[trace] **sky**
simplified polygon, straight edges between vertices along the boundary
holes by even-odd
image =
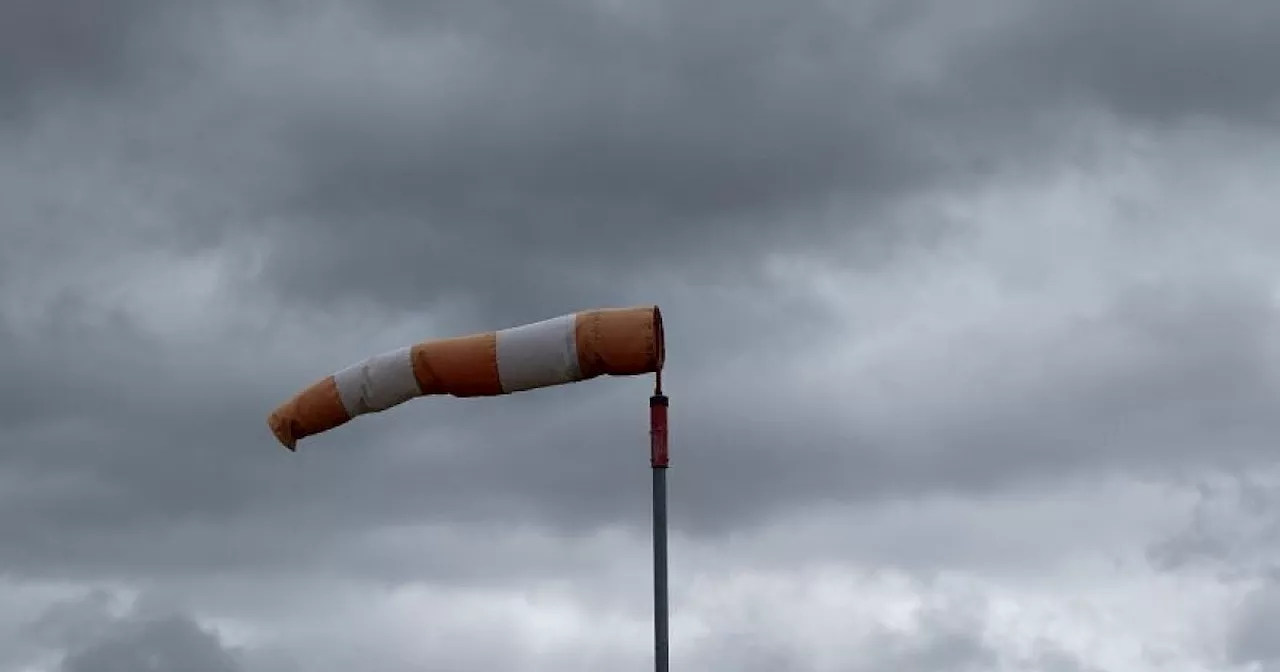
[[[848,0],[571,1],[355,0],[0,0],[0,672],[642,671],[652,668],[647,378],[613,378],[489,399],[423,398],[303,441],[296,455],[281,449],[265,425],[271,409],[310,382],[367,356],[422,340],[504,328],[584,309],[657,303],[665,316],[671,421],[671,669],[713,672],[1278,672],[1280,660],[1280,235],[1274,185],[1280,183],[1280,4],[1263,0]]]

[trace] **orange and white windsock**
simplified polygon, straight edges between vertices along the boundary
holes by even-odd
[[[423,342],[368,358],[314,383],[277,408],[267,422],[279,442],[292,451],[299,440],[337,427],[360,415],[382,411],[423,395],[450,395],[458,397],[492,396],[586,380],[603,375],[628,376],[660,371],[664,360],[664,340],[661,314],[657,305],[585,311],[494,332]]]

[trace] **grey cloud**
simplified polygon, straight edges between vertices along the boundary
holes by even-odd
[[[483,5],[446,20],[434,12],[397,12],[395,37],[448,35],[438,59],[455,58],[458,75],[439,76],[435,59],[411,60],[386,73],[357,53],[332,81],[314,85],[282,112],[289,120],[280,145],[298,162],[298,181],[275,202],[289,222],[272,268],[273,280],[291,296],[314,301],[353,294],[401,306],[422,305],[425,296],[471,294],[497,312],[516,315],[557,295],[568,301],[609,300],[583,278],[588,272],[741,267],[760,249],[817,248],[835,232],[882,224],[878,208],[898,195],[943,181],[973,180],[1001,164],[1041,165],[1078,142],[1059,116],[1096,108],[1144,124],[1153,108],[1172,116],[1226,119],[1264,107],[1272,92],[1262,65],[1278,43],[1267,35],[1269,9],[1258,5],[1214,22],[1201,4],[1177,3],[1165,11],[1130,2],[1116,12],[1105,3],[1037,4],[1016,8],[988,3],[989,21],[964,23],[941,4],[843,6],[804,2],[777,6],[754,3],[713,4],[696,10],[658,5],[631,17],[625,12],[561,5],[535,13]],[[836,223],[819,214],[834,199],[848,208]],[[357,100],[350,97],[344,81],[357,76],[365,83]],[[298,30],[333,31],[331,24],[316,22]],[[367,27],[361,39],[376,40],[380,29]],[[361,235],[345,234],[358,221]]]
[[[1199,494],[1186,527],[1151,548],[1148,554],[1156,565],[1167,571],[1179,571],[1209,569],[1217,572],[1225,583],[1242,590],[1242,598],[1227,622],[1225,648],[1226,662],[1235,665],[1259,664],[1262,671],[1280,668],[1280,643],[1276,641],[1274,624],[1280,615],[1280,491],[1277,487],[1275,467],[1273,463],[1269,468],[1240,472],[1233,471],[1206,478],[1199,485]]]
[[[1280,668],[1280,645],[1275,636],[1275,624],[1280,616],[1280,586],[1272,583],[1247,595],[1234,622],[1228,645],[1228,658],[1234,664],[1262,663],[1264,670]]]
[[[1234,581],[1280,576],[1280,491],[1276,488],[1274,463],[1247,470],[1233,470],[1200,477],[1197,488],[1199,495],[1186,526],[1150,547],[1148,555],[1157,566],[1170,571],[1211,567]]]
[[[178,124],[183,133],[147,131],[132,146],[184,152],[171,160],[180,172],[231,147],[257,147],[228,155],[203,187],[216,193],[234,183],[237,204],[203,216],[184,207],[172,213],[179,220],[201,219],[197,239],[216,241],[235,226],[277,237],[267,290],[322,304],[349,295],[421,310],[443,297],[467,297],[516,320],[577,305],[616,302],[618,292],[587,279],[602,271],[639,276],[655,270],[749,274],[750,260],[763,248],[815,248],[843,229],[884,225],[877,206],[939,180],[973,180],[1001,161],[1050,162],[1062,147],[1075,147],[1075,134],[1043,114],[1079,109],[1069,90],[1105,109],[1146,108],[1128,98],[1144,91],[1160,102],[1159,74],[1168,76],[1176,101],[1144,106],[1213,117],[1238,98],[1212,87],[1243,78],[1232,90],[1264,96],[1268,88],[1243,65],[1268,62],[1267,7],[1251,4],[1229,13],[1180,2],[1159,10],[1129,2],[1116,12],[1099,3],[985,4],[978,20],[959,16],[945,3],[786,4],[718,3],[695,9],[659,5],[640,10],[555,2],[535,12],[509,3],[385,3],[356,6],[348,3],[231,5],[226,16],[186,35],[201,78],[172,91],[199,102],[185,108],[162,96],[139,104],[175,115],[147,128]],[[1224,76],[1188,71],[1186,63],[1221,63]],[[820,213],[834,199],[849,209],[835,220]],[[313,53],[312,45],[341,38],[346,48]]]
[[[129,331],[100,331],[84,361],[110,364],[87,379],[44,375],[39,350],[20,348],[26,379],[58,386],[59,408],[94,423],[88,427],[18,432],[5,457],[10,471],[41,487],[10,489],[0,522],[16,542],[0,551],[12,564],[38,571],[98,571],[189,572],[216,567],[290,566],[300,560],[290,546],[305,542],[315,555],[370,526],[417,520],[549,525],[557,534],[578,535],[609,525],[646,528],[648,504],[644,417],[645,381],[600,381],[525,397],[494,400],[425,399],[381,417],[363,419],[307,444],[299,455],[286,455],[270,442],[261,418],[269,407],[316,374],[221,373],[221,361],[193,363],[176,379],[148,340]],[[938,363],[890,365],[887,379],[835,393],[824,388],[806,392],[783,373],[768,379],[712,360],[672,372],[674,447],[678,469],[672,473],[672,505],[679,530],[696,535],[732,533],[769,517],[828,501],[865,502],[896,494],[950,490],[963,494],[1120,468],[1162,478],[1230,460],[1244,465],[1267,459],[1258,438],[1274,434],[1270,374],[1254,363],[1266,360],[1271,320],[1265,296],[1208,280],[1200,290],[1140,285],[1120,294],[1090,330],[1059,341],[1006,342],[994,331],[987,346],[969,350],[970,372],[982,376],[984,395],[971,395],[973,380]],[[115,370],[143,372],[148,386],[112,390]],[[72,349],[75,322],[45,339]],[[433,571],[449,572],[461,557],[442,552]],[[1001,373],[1025,368],[1042,372],[1036,379]],[[687,323],[695,323],[698,311],[675,303]],[[184,437],[157,448],[155,436]],[[225,395],[226,389],[252,389],[247,396]],[[891,415],[874,413],[888,401]],[[153,542],[156,528],[171,534]],[[1061,353],[1045,362],[1045,348]],[[207,381],[193,389],[184,380]]]
[[[874,655],[872,661],[860,667],[867,670],[891,668],[909,670],[952,670],[963,671],[989,669],[997,662],[998,656],[983,640],[979,623],[962,615],[958,617],[954,614],[931,612],[923,617],[919,632],[914,636],[897,638],[889,637],[883,651]]]
[[[219,3],[217,10],[129,0],[106,12],[83,3],[11,2],[0,8],[0,113],[11,122],[0,133],[0,502],[0,568],[17,576],[168,578],[301,567],[412,576],[416,571],[468,582],[512,570],[468,559],[493,549],[445,539],[417,569],[406,569],[376,531],[424,521],[505,533],[526,522],[570,539],[615,525],[641,531],[648,524],[643,381],[599,383],[498,401],[433,400],[346,427],[287,456],[271,443],[262,418],[286,394],[366,351],[351,344],[386,338],[385,324],[415,313],[440,317],[424,337],[505,326],[590,306],[657,300],[669,312],[673,414],[672,506],[679,532],[706,539],[835,499],[844,504],[941,491],[965,493],[1118,470],[1165,477],[1264,464],[1276,426],[1273,301],[1256,278],[1233,279],[1230,260],[1184,273],[1119,242],[1110,248],[1149,283],[1098,273],[1100,308],[1087,320],[1057,323],[1055,336],[1022,335],[1019,315],[945,343],[880,360],[823,387],[792,368],[851,310],[848,344],[874,341],[892,317],[827,305],[763,272],[765,255],[805,251],[872,284],[920,247],[942,248],[926,267],[1000,266],[1005,259],[953,259],[970,224],[902,222],[895,208],[945,186],[957,191],[1074,164],[1083,146],[1150,131],[1157,143],[1198,120],[1250,130],[1270,122],[1276,86],[1265,65],[1278,60],[1275,9],[1260,3],[988,3],[961,10],[946,2],[652,4],[642,8],[564,3]],[[177,284],[179,261],[218,251],[239,257],[218,300],[192,289],[186,303],[238,319],[203,336],[165,336],[124,310],[112,284],[156,259],[171,260],[138,284]],[[942,316],[965,295],[905,283],[872,290]],[[1266,543],[1223,539],[1207,528],[1169,548],[1173,555],[1242,547],[1262,565]],[[964,635],[941,633],[938,648],[884,653],[888,660],[934,665],[943,651],[983,660]],[[1244,225],[1208,212],[1224,247],[1254,247]],[[1097,261],[1063,235],[1062,258],[1038,257],[1028,265]],[[323,316],[304,343],[285,304]],[[835,243],[856,230],[875,243],[851,251]],[[118,641],[145,644],[152,626],[137,626]],[[946,234],[922,243],[913,226]]]
[[[734,632],[733,627],[745,619],[740,616],[726,617],[728,622],[719,635],[697,647],[690,661],[701,669],[758,671],[836,669],[846,672],[859,672],[892,669],[907,672],[974,672],[997,669],[1049,672],[1098,672],[1077,657],[1051,643],[1039,642],[1026,656],[1014,655],[987,638],[980,612],[984,605],[963,602],[957,605],[925,605],[915,617],[909,629],[874,628],[867,632],[848,633],[859,641],[840,662],[829,660],[833,652],[809,649],[770,636],[768,627],[755,627],[742,622],[742,633]]]
[[[65,100],[96,102],[99,97],[127,93],[123,90],[142,83],[186,60],[181,38],[184,21],[199,4],[148,0],[122,0],[108,4],[79,0],[51,3],[38,0],[9,0],[0,7],[0,121],[30,123],[50,101]]]
[[[1106,672],[1101,669],[1086,662],[1054,645],[1045,643],[1038,646],[1032,660],[1023,663],[1023,668],[1029,672]]]
[[[123,606],[116,595],[107,590],[97,589],[77,598],[52,604],[44,610],[42,614],[23,629],[29,638],[46,646],[61,648],[87,644],[108,637],[111,626],[118,620],[114,612]]]
[[[65,651],[58,668],[59,672],[137,672],[141,670],[207,672],[242,672],[240,653],[224,646],[217,633],[204,628],[188,616],[168,610],[161,610],[145,601],[125,608],[110,591],[97,590],[81,598],[53,605],[27,627],[28,635],[50,647]]]
[[[1012,10],[1016,18],[993,44],[980,49],[964,75],[1002,82],[997,99],[1005,104],[1057,101],[1080,105],[1099,105],[1116,114],[1162,125],[1203,119],[1271,126],[1277,121],[1279,85],[1266,66],[1280,56],[1274,30],[1280,23],[1280,9],[1272,3],[1248,0],[1217,4],[1183,0],[1155,4],[1138,0],[1088,0],[1069,3],[1036,3]]]
[[[895,112],[890,82],[880,81],[877,24],[820,4],[805,2],[779,6],[751,3],[690,8],[654,7],[652,22],[631,22],[607,10],[559,4],[533,12],[506,7],[500,12],[468,11],[457,21],[401,20],[396,39],[417,25],[421,40],[443,33],[441,60],[457,52],[459,75],[435,76],[436,62],[415,60],[386,75],[358,53],[349,69],[370,83],[366,93],[353,100],[340,80],[298,97],[308,103],[288,108],[284,146],[300,168],[295,188],[282,191],[278,207],[297,221],[273,260],[272,279],[292,297],[321,302],[351,293],[398,305],[420,305],[427,296],[469,294],[505,314],[519,315],[556,297],[582,302],[611,300],[586,278],[590,274],[702,264],[732,268],[736,256],[801,238],[773,226],[780,216],[851,189],[868,195],[922,178],[930,172],[906,137],[884,131]],[[368,28],[359,38],[372,45],[381,32]],[[345,232],[357,221],[364,234],[353,240]],[[440,92],[417,84],[441,79]],[[349,272],[360,282],[333,282]]]
[[[122,624],[119,633],[108,639],[77,650],[65,658],[60,668],[61,672],[135,672],[142,669],[199,672],[238,672],[243,669],[229,651],[223,648],[215,635],[204,630],[187,618],[173,617],[141,623]]]
[[[122,2],[103,12],[99,3],[88,2],[44,3],[37,0],[17,0],[6,3],[0,11],[0,45],[0,91],[8,102],[46,76],[74,76],[82,81],[99,79],[112,70],[129,46],[131,37],[129,29],[146,9],[159,3]]]

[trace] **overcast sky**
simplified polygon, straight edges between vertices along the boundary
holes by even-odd
[[[716,0],[697,2],[431,0],[0,0],[0,672],[642,671],[652,667],[646,379],[608,379],[494,399],[421,399],[281,450],[265,416],[301,386],[363,357],[418,341],[510,326],[588,308],[658,303],[666,316],[671,404],[672,669],[712,672],[1277,672],[1280,664],[1280,292],[1280,4],[1269,0]]]

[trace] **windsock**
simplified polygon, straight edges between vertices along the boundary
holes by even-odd
[[[383,411],[423,395],[451,395],[457,397],[493,396],[586,380],[603,375],[626,376],[659,372],[664,362],[664,339],[661,314],[657,305],[584,311],[494,332],[427,341],[374,356],[317,381],[281,405],[269,416],[268,425],[275,436],[288,450],[295,450],[298,440],[336,428],[361,415]]]

